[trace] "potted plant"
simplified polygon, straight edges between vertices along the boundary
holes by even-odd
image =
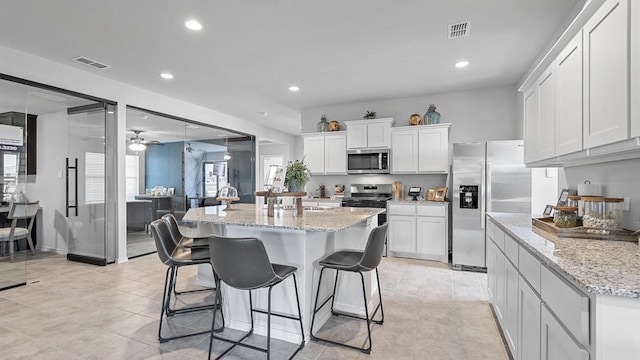
[[[301,161],[296,160],[295,162],[289,161],[286,170],[284,185],[287,186],[290,192],[298,192],[302,191],[304,187],[309,180],[312,175],[303,160]]]

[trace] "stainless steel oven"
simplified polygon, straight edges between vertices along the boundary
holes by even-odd
[[[356,150],[347,150],[347,173],[352,174],[386,174],[390,173],[390,149],[358,149]]]

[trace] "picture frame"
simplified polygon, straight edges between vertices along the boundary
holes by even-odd
[[[173,196],[175,192],[175,188],[171,187],[170,187],[168,188],[167,189],[167,196]]]
[[[427,190],[426,197],[427,201],[434,201],[435,197],[435,189],[433,188],[431,188]]]
[[[435,188],[434,201],[443,202],[446,200],[447,187],[437,187]]]
[[[548,217],[552,215],[554,209],[553,205],[546,205],[544,210],[543,215],[546,217]]]
[[[568,196],[571,195],[576,195],[577,191],[576,190],[566,189],[562,189],[562,190],[558,199],[556,206],[566,206],[568,201]]]

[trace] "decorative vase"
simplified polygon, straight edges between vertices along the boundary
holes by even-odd
[[[328,123],[325,115],[322,115],[321,119],[317,124],[317,132],[328,132],[329,130],[329,123]]]
[[[338,121],[334,120],[333,120],[329,122],[329,130],[332,131],[339,131],[340,129],[340,125]]]
[[[424,117],[427,121],[425,122],[430,125],[435,124],[439,124],[440,122],[440,113],[436,111],[436,107],[434,104],[430,104],[430,107],[429,107],[427,112]]]
[[[304,187],[304,185],[301,187],[303,188],[299,187],[298,186],[296,181],[292,181],[289,185],[289,192],[302,192]]]
[[[418,125],[422,124],[423,119],[422,118],[419,114],[412,114],[409,119],[409,120],[410,125]]]

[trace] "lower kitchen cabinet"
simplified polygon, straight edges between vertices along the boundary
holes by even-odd
[[[588,297],[573,286],[562,279],[522,246],[511,235],[506,233],[494,223],[496,236],[486,235],[487,247],[487,271],[489,298],[505,338],[508,347],[515,360],[589,360],[591,356],[589,350],[589,321],[590,315]],[[499,247],[499,235],[504,234],[504,245]]]
[[[522,277],[520,277],[518,291],[518,333],[517,354],[516,358],[522,360],[540,360],[540,348],[541,310],[541,299]]]
[[[504,321],[505,337],[512,354],[517,354],[518,329],[518,299],[519,275],[514,265],[505,258],[505,306]]]
[[[387,209],[389,229],[388,239],[390,256],[395,256],[448,262],[448,203],[422,203],[400,202],[394,201],[388,203]]]
[[[549,310],[546,305],[543,304],[541,314],[541,355],[540,359],[545,360],[589,360],[589,354],[584,348],[577,344]]]

